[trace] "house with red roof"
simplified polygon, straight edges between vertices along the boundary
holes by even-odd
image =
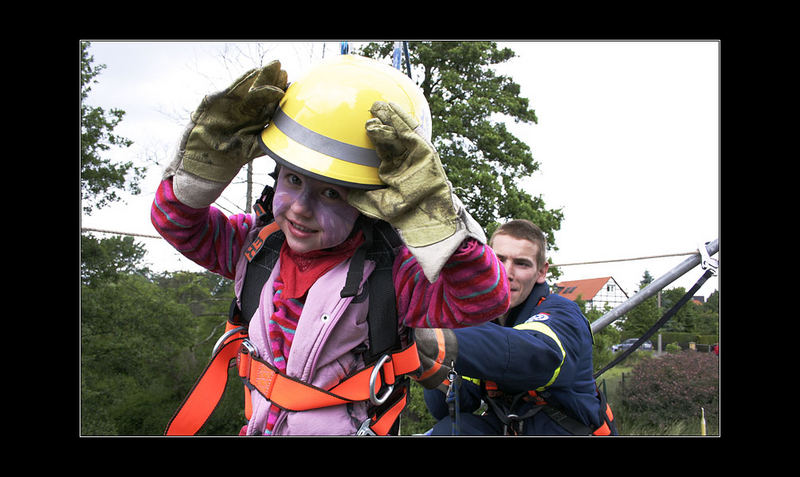
[[[607,304],[611,310],[627,300],[629,297],[612,276],[578,280],[557,282],[551,289],[551,293],[558,294],[573,301],[579,298],[586,302],[586,310],[595,309],[604,310]]]

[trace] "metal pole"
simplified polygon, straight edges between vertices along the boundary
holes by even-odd
[[[701,262],[701,256],[699,252],[691,256],[661,277],[651,283],[624,302],[598,319],[591,323],[591,329],[594,334],[622,316],[645,300],[649,298],[696,266]],[[718,238],[705,245],[709,256],[716,254],[719,248]]]

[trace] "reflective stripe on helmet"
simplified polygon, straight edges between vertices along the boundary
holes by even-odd
[[[340,160],[369,167],[378,167],[381,161],[374,149],[369,149],[346,143],[319,134],[295,121],[283,112],[281,108],[277,108],[273,120],[275,126],[291,139],[313,150]]]

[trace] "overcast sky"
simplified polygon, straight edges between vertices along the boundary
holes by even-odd
[[[539,118],[538,124],[525,125],[509,123],[508,127],[529,145],[541,169],[522,182],[524,189],[535,196],[541,195],[548,209],[563,208],[564,219],[555,239],[559,250],[551,254],[555,264],[618,259],[689,252],[719,236],[719,131],[720,43],[713,41],[648,41],[548,42],[500,42],[515,51],[518,57],[494,69],[513,78]],[[321,58],[339,54],[339,41],[297,43],[293,42],[247,43],[215,42],[119,42],[93,41],[90,50],[95,65],[106,64],[88,98],[89,105],[125,110],[125,118],[114,132],[135,141],[133,146],[108,155],[150,167],[140,196],[125,195],[125,201],[83,217],[81,226],[150,235],[156,234],[149,220],[150,205],[164,165],[168,163],[189,116],[205,94],[223,89],[261,58],[280,59],[292,79]],[[636,289],[646,269],[656,279],[683,261],[686,256],[635,261],[562,267],[564,281],[612,275],[630,296]],[[161,239],[139,238],[149,249],[146,260],[153,270],[203,270],[184,258]],[[245,195],[243,185],[231,185],[218,203],[230,212],[241,212]],[[255,159],[256,181],[266,184],[273,164],[267,157]],[[691,287],[703,272],[698,266],[666,288]],[[715,276],[698,293],[707,296],[719,287]]]

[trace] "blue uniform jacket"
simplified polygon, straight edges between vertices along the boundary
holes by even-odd
[[[491,322],[476,326],[454,330],[458,343],[456,370],[461,376],[481,380],[494,381],[500,390],[510,394],[533,390],[549,392],[548,402],[556,403],[563,407],[568,415],[593,428],[601,425],[600,402],[593,377],[592,352],[593,339],[589,323],[575,303],[558,295],[550,295],[548,284],[536,284],[527,300],[522,304],[510,310],[504,326]],[[536,435],[569,434],[542,411],[527,420],[525,434]],[[480,406],[481,388],[471,381],[463,381],[459,393],[460,412],[472,412]],[[429,410],[437,420],[449,415],[444,393],[436,390],[425,390],[425,400]]]

